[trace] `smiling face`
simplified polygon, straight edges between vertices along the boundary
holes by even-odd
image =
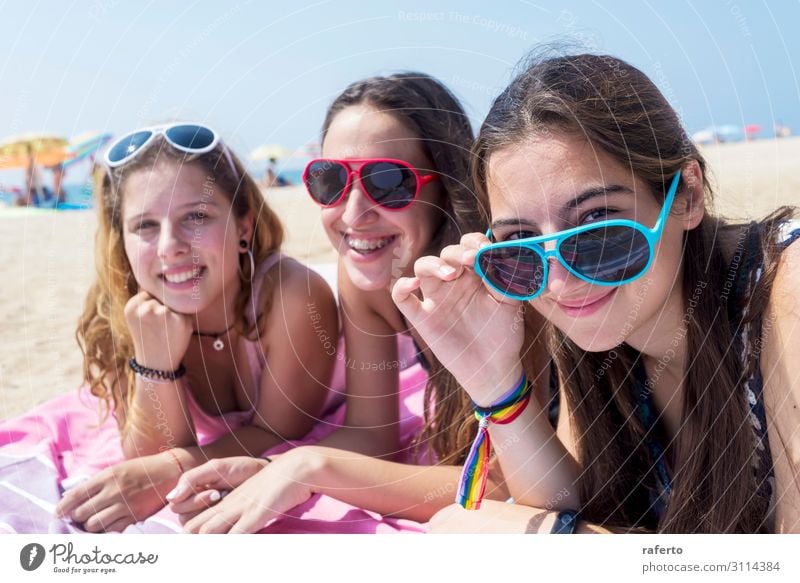
[[[494,153],[489,160],[488,185],[494,238],[498,241],[552,234],[573,227],[611,219],[633,220],[651,228],[655,225],[662,208],[645,183],[608,154],[592,146],[581,135],[553,133]],[[640,348],[648,343],[655,329],[681,315],[681,261],[685,221],[671,215],[667,221],[649,270],[639,279],[616,288],[594,285],[571,275],[561,263],[550,258],[548,282],[542,294],[530,302],[532,306],[582,348],[589,351],[606,351],[625,341]],[[676,212],[682,199],[680,193],[672,207]],[[553,243],[547,242],[544,249],[552,249]]]
[[[235,221],[229,198],[199,166],[191,164],[178,165],[170,162],[159,162],[154,167],[133,171],[123,185],[122,223],[124,247],[138,285],[172,310],[185,314],[212,314],[211,321],[224,321],[226,306],[232,305],[240,288],[238,269],[239,254],[238,243],[242,237],[250,241],[249,221]]]
[[[345,199],[336,206],[322,210],[322,223],[330,240],[338,253],[347,275],[358,288],[368,291],[388,288],[395,279],[411,272],[414,262],[429,245],[441,220],[442,191],[439,182],[435,181],[423,186],[416,201],[402,210],[388,210],[374,203],[364,192],[360,180],[355,180]],[[420,138],[393,116],[367,106],[359,105],[346,108],[335,116],[329,128],[323,146],[322,157],[337,159],[390,158],[406,161],[423,175],[430,173],[432,166],[420,145]],[[353,163],[350,169],[357,170],[358,164]]]

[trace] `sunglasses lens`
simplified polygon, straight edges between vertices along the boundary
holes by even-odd
[[[543,285],[544,267],[541,256],[534,250],[523,247],[502,247],[500,248],[491,248],[479,255],[479,264],[487,280],[498,289],[510,295],[525,297],[531,296],[537,293]]]
[[[366,164],[361,173],[363,186],[371,197],[383,207],[391,209],[399,209],[407,206],[415,199],[417,188],[416,178],[412,170],[399,164],[391,162],[375,162]]]
[[[115,164],[120,162],[129,157],[143,146],[152,135],[152,131],[148,130],[143,130],[132,133],[120,139],[108,152],[107,157],[110,162]]]
[[[167,138],[175,145],[188,150],[202,150],[210,147],[213,143],[215,139],[214,132],[208,128],[201,126],[190,124],[170,127],[165,133]]]
[[[339,163],[328,160],[320,160],[311,163],[307,169],[304,178],[307,189],[312,198],[319,204],[327,206],[332,204],[340,199],[347,184],[349,170]]]
[[[641,274],[647,266],[650,258],[650,244],[641,232],[631,227],[619,226],[601,227],[586,231],[563,240],[560,246],[560,254],[573,270],[590,279],[610,283],[623,281]]]

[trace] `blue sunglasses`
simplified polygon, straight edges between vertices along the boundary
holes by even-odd
[[[531,300],[539,296],[545,288],[548,276],[548,259],[553,256],[574,276],[591,284],[610,287],[624,285],[641,277],[649,268],[653,260],[655,247],[662,233],[680,181],[681,172],[679,170],[673,178],[657,222],[652,229],[634,221],[623,219],[604,221],[576,227],[553,234],[495,243],[480,249],[475,258],[474,269],[487,285],[504,296],[518,300]],[[545,250],[543,244],[550,241],[556,242],[553,249]],[[491,229],[486,235],[491,239]]]

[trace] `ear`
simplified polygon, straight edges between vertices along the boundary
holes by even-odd
[[[705,194],[702,169],[696,160],[692,160],[682,167],[681,184],[674,205],[675,210],[679,210],[684,230],[691,230],[699,225],[705,214]]]
[[[252,240],[254,219],[252,211],[250,211],[243,217],[237,220],[237,232],[238,240],[241,241],[242,239],[246,240],[248,244],[249,249],[252,245]],[[245,252],[246,250],[240,249],[240,252]]]

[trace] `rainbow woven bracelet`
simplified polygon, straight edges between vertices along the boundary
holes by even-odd
[[[465,461],[459,485],[456,502],[468,510],[479,509],[481,501],[484,495],[488,474],[491,449],[491,442],[488,427],[489,423],[504,424],[510,423],[518,417],[529,403],[532,388],[523,372],[520,379],[513,389],[497,404],[490,407],[480,407],[476,405],[474,414],[479,423],[478,432]]]

